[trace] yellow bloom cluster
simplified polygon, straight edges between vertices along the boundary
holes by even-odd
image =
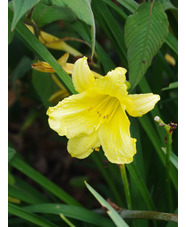
[[[101,146],[106,156],[110,162],[120,164],[129,163],[133,161],[133,157],[136,152],[136,138],[131,138],[130,131],[130,122],[127,116],[126,112],[133,117],[139,117],[153,109],[155,104],[160,100],[159,95],[155,95],[151,93],[143,94],[128,94],[126,83],[126,69],[119,67],[107,73],[107,75],[98,77],[91,71],[87,63],[87,58],[84,57],[77,60],[74,65],[72,71],[72,78],[75,89],[80,93],[61,100],[57,105],[48,109],[47,114],[49,117],[49,126],[61,136],[65,136],[69,139],[67,148],[72,157],[83,159],[90,155],[94,150]]]

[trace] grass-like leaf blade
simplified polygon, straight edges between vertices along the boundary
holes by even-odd
[[[8,147],[8,162],[10,162],[14,157],[16,153],[15,149],[10,147]]]
[[[39,216],[30,212],[29,212],[22,208],[13,204],[9,203],[8,206],[8,210],[10,214],[17,216],[26,220],[37,225],[37,226],[48,227],[57,227],[57,225],[56,225],[51,222],[50,222],[42,217]]]
[[[41,43],[23,23],[19,22],[18,23],[16,27],[16,30],[18,33],[28,45],[32,47],[31,50],[38,54],[44,61],[48,62],[50,66],[54,69],[57,74],[62,81],[62,82],[69,92],[73,94],[73,93],[77,93],[73,85],[72,80],[69,75],[65,72],[56,60],[44,45],[42,44]],[[13,13],[9,8],[9,15],[8,13],[9,18],[8,18],[11,22],[13,18]]]
[[[26,175],[36,182],[48,191],[60,199],[68,204],[70,204],[80,206],[80,204],[72,197],[63,190],[56,185],[47,178],[42,175],[27,164],[17,156],[15,156],[13,160],[12,160],[10,164],[18,170]]]
[[[82,207],[72,206],[73,205],[57,204],[51,204],[47,203],[49,204],[40,204],[24,207],[24,209],[30,212],[39,213],[54,214],[58,215],[61,213],[66,216],[66,217],[71,218],[99,226],[106,227],[113,227],[113,225],[111,221],[107,218],[98,214],[88,210]]]
[[[99,202],[101,205],[107,209],[107,213],[113,221],[114,222],[116,226],[121,227],[127,227],[128,225],[121,217],[113,207],[98,193],[86,182],[85,183],[88,189]]]

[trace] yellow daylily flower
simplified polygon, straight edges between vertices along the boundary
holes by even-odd
[[[126,69],[119,67],[107,73],[107,75],[96,79],[89,67],[87,63],[87,58],[83,57],[75,62],[72,74],[72,78],[75,88],[79,93],[64,99],[55,106],[48,109],[47,114],[49,117],[49,126],[61,136],[65,136],[69,139],[67,149],[71,156],[82,159],[90,155],[94,150],[101,146],[108,160],[113,163],[122,164],[133,162],[133,157],[136,152],[136,138],[131,138],[130,131],[130,122],[127,116],[126,111],[133,117],[139,117],[153,109],[155,104],[160,100],[159,95],[155,95],[151,93],[145,94],[134,94],[129,95],[127,91],[126,80]]]
[[[39,61],[37,62],[33,64],[32,63],[32,68],[38,71],[42,72],[53,73],[55,72],[53,68],[46,62],[42,61]],[[69,53],[65,53],[64,55],[57,60],[58,62],[61,66],[68,74],[72,74],[73,64],[69,63],[67,63],[68,57],[69,57]]]
[[[74,56],[82,56],[82,53],[81,53],[69,45],[61,39],[58,38],[50,34],[43,31],[40,31],[40,34],[38,38],[40,42],[46,46],[46,47],[57,50],[61,50],[69,53]],[[32,26],[28,25],[26,25],[29,30],[34,34],[34,30]]]

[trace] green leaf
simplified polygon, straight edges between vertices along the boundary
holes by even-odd
[[[52,0],[52,2],[54,5],[61,6],[68,6],[74,13],[78,18],[86,23],[91,26],[91,40],[92,56],[93,56],[95,49],[95,33],[96,35],[95,23],[94,16],[91,7],[90,2],[87,0],[78,0],[74,1],[70,0]]]
[[[35,186],[33,186],[24,180],[18,177],[15,177],[15,184],[12,186],[15,188],[19,191],[19,195],[21,196],[25,196],[26,199],[26,196],[32,198],[34,197],[33,201],[34,201],[38,203],[48,203],[49,201],[49,199],[48,199],[44,196],[42,192],[38,191]],[[17,198],[24,201],[23,198],[19,197],[21,198]],[[32,202],[31,204],[33,204]]]
[[[150,211],[151,210],[155,210],[155,206],[151,196],[149,192],[143,179],[138,172],[135,165],[133,164],[135,163],[133,163],[126,165],[126,166],[131,176],[136,184],[136,185],[138,188],[146,204]]]
[[[40,1],[38,0],[31,0],[27,1],[23,0],[13,0],[14,15],[12,23],[11,30],[15,30],[14,29],[16,25],[23,15],[35,5]]]
[[[32,83],[36,91],[42,102],[45,106],[47,109],[50,105],[51,107],[51,103],[48,101],[51,96],[52,95],[56,92],[60,90],[60,88],[55,84],[53,78],[52,80],[51,74],[47,73],[43,73],[35,70],[33,70],[32,77]]]
[[[110,220],[107,218],[98,214],[88,210],[82,207],[72,206],[73,205],[57,204],[53,204],[49,203],[47,204],[41,204],[24,207],[25,210],[30,212],[39,213],[54,214],[58,215],[61,213],[67,217],[69,218],[73,218],[81,221],[96,225],[96,226],[109,227],[113,227],[113,226]]]
[[[67,225],[71,227],[77,227],[73,224],[72,223],[69,219],[68,219],[61,213],[60,212],[60,216]]]
[[[47,201],[47,199],[43,199],[42,195],[41,197],[36,197],[35,194],[33,194],[28,191],[26,191],[21,188],[17,187],[17,185],[9,185],[8,190],[8,195],[12,197],[16,198],[29,204],[33,204],[42,203]]]
[[[171,151],[170,155],[170,159],[171,163],[175,166],[176,169],[178,169],[178,157]],[[162,150],[166,156],[166,148],[164,147],[162,147]]]
[[[46,227],[57,227],[56,225],[51,222],[50,222],[42,217],[39,216],[31,213],[20,207],[12,204],[10,202],[8,205],[8,212],[13,215],[17,216],[26,220],[39,226]]]
[[[10,147],[8,147],[8,162],[10,162],[14,157],[16,153],[15,149]]]
[[[71,22],[73,22],[75,19],[74,12],[73,14],[72,10],[66,7],[52,6],[49,7],[41,2],[35,6],[32,17],[33,19],[39,27],[41,27],[47,24],[51,23],[55,21],[60,20]]]
[[[133,0],[117,0],[117,1],[131,12],[133,13],[138,7],[138,3]]]
[[[162,89],[162,91],[169,90],[173,89],[178,88],[178,82],[173,82],[171,83],[170,83],[168,87]]]
[[[169,33],[166,39],[166,42],[173,51],[178,55],[178,41],[169,31]]]
[[[139,5],[138,3],[133,0],[116,0],[132,13],[134,13],[137,9]],[[169,32],[167,37],[165,41],[170,48],[178,54],[178,42],[174,36]],[[163,1],[165,0],[161,0]]]
[[[99,170],[100,172],[103,176],[114,197],[115,197],[115,199],[118,205],[121,205],[121,195],[119,193],[117,188],[115,184],[113,184],[113,182],[111,178],[110,177],[108,170],[105,169],[102,162],[101,161],[98,155],[94,153],[91,156],[92,159],[96,166]]]
[[[91,14],[92,13],[90,8],[90,4],[88,0],[78,0],[74,1],[70,0],[52,0],[53,5],[65,7],[63,6],[67,6],[72,9],[72,10],[79,19],[92,26],[94,22],[93,22]]]
[[[32,168],[28,165],[22,160],[17,156],[15,156],[13,160],[12,160],[10,164],[15,168],[22,172],[33,180],[39,184],[45,189],[50,192],[57,197],[63,201],[69,204],[77,205],[80,206],[80,205],[76,200],[55,184],[48,179]]]
[[[139,121],[146,132],[147,136],[148,136],[152,143],[163,164],[164,166],[165,164],[165,154],[163,153],[161,148],[162,146],[160,139],[158,137],[154,127],[149,119],[145,114],[143,117],[138,118]],[[174,186],[176,190],[178,190],[178,186],[177,183],[178,179],[178,175],[176,170],[174,166],[172,164],[170,167],[170,176]]]
[[[8,45],[12,42],[14,35],[15,32],[13,31],[11,31],[11,23],[8,19]]]
[[[92,6],[95,16],[96,19],[99,23],[102,28],[105,32],[112,43],[112,44],[116,50],[120,57],[123,61],[123,63],[126,67],[127,63],[127,58],[126,48],[124,44],[123,33],[123,32],[118,23],[113,16],[111,12],[105,3],[101,1],[97,1],[93,0],[92,2]]]
[[[51,0],[41,0],[42,3],[48,6],[51,6],[52,4]]]
[[[16,30],[21,37],[25,40],[27,44],[32,47],[31,49],[32,51],[37,53],[44,61],[48,62],[50,66],[54,69],[57,74],[62,81],[62,82],[69,92],[73,94],[77,93],[73,85],[71,77],[66,73],[56,60],[43,44],[41,44],[41,43],[23,23],[19,22],[18,23],[16,27]],[[9,9],[9,20],[12,21],[13,16],[13,12]]]
[[[85,183],[86,185],[89,190],[93,195],[99,202],[103,207],[107,209],[107,213],[111,218],[115,224],[116,226],[121,227],[125,227],[125,226],[127,227],[128,225],[121,217],[111,205],[99,194],[86,182]]]
[[[125,20],[126,20],[128,16],[127,15],[122,9],[113,2],[112,1],[104,0],[103,1],[112,8]]]
[[[177,9],[171,2],[170,0],[158,0],[162,5],[164,10],[166,10],[164,11],[171,9],[175,9],[173,10]]]
[[[13,175],[11,174],[9,170],[8,171],[8,185],[14,185],[15,183],[15,179]]]
[[[131,91],[137,85],[144,75],[146,71],[151,64],[152,59],[156,54],[164,42],[167,34],[168,34],[168,23],[167,16],[163,10],[161,4],[157,2],[147,3],[141,4],[137,10],[133,15],[129,16],[126,22],[125,27],[125,38],[126,46],[128,50],[127,52],[129,68],[129,78],[131,85]]]
[[[17,91],[17,86],[16,81],[24,77],[29,70],[31,70],[31,67],[32,59],[28,58],[30,57],[24,56],[23,56],[16,66],[14,70],[11,75],[11,78],[10,79],[12,84],[15,91]]]

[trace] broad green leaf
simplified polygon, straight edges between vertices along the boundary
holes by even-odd
[[[121,217],[113,207],[98,193],[86,182],[85,183],[88,189],[99,202],[103,207],[107,209],[107,213],[113,221],[114,222],[116,226],[121,227],[125,227],[125,226],[127,227],[128,225]]]
[[[77,93],[73,85],[71,77],[65,72],[56,60],[43,44],[41,44],[41,43],[23,23],[19,22],[18,23],[16,27],[16,30],[18,33],[28,45],[32,47],[31,50],[39,55],[44,61],[48,62],[50,66],[54,69],[57,74],[62,81],[62,82],[69,92],[73,94],[73,93]],[[9,20],[12,21],[13,16],[13,12],[9,9]]]
[[[91,26],[91,40],[92,56],[94,55],[95,47],[95,39],[96,31],[94,17],[91,7],[90,2],[89,0],[78,0],[74,1],[70,0],[52,0],[52,3],[55,5],[65,7],[63,6],[68,6],[74,13],[78,18],[86,23]]]
[[[161,4],[157,2],[145,3],[141,4],[137,10],[133,15],[129,16],[126,22],[125,27],[125,41],[127,49],[128,62],[129,66],[129,78],[131,85],[131,91],[137,85],[144,75],[146,71],[151,64],[152,59],[156,54],[164,42],[167,34],[168,34],[168,23],[167,16],[163,10]]]
[[[136,1],[132,0],[117,0],[117,1],[132,13],[134,13],[137,9],[139,5]],[[178,54],[178,42],[174,36],[169,32],[167,37],[165,41],[168,46],[174,51]],[[161,0],[159,1],[163,1],[165,0]],[[170,0],[166,0],[164,1],[168,1]]]
[[[57,225],[56,225],[51,222],[50,222],[42,217],[39,216],[27,211],[24,209],[18,206],[14,205],[10,203],[8,205],[8,212],[13,215],[17,216],[26,220],[32,223],[33,223],[38,226],[47,227],[57,227]]]
[[[70,0],[52,0],[53,5],[60,6],[65,7],[63,6],[68,6],[75,14],[79,19],[92,26],[93,26],[94,22],[93,22],[91,14],[92,14],[90,7],[90,4],[88,0],[78,0],[74,1]]]
[[[162,89],[162,91],[169,90],[173,89],[178,88],[178,82],[172,82],[174,83],[170,83],[168,87]]]
[[[79,207],[70,205],[60,204],[53,204],[49,203],[47,204],[41,204],[24,207],[25,210],[31,212],[36,213],[34,212],[39,213],[54,214],[58,215],[61,213],[66,216],[66,217],[76,219],[85,222],[93,224],[97,226],[107,227],[113,227],[113,225],[111,221],[107,218],[98,214],[88,210],[82,207]]]
[[[13,160],[12,160],[10,164],[15,168],[22,172],[33,180],[39,184],[45,189],[50,192],[54,195],[59,198],[63,201],[69,204],[78,205],[76,206],[81,206],[77,201],[63,190],[56,185],[47,178],[42,175],[38,172],[28,165],[22,160],[17,156],[15,156]]]
[[[14,157],[16,153],[15,149],[10,147],[8,147],[8,162],[10,162]]]
[[[49,7],[41,2],[35,6],[32,17],[33,19],[39,27],[41,27],[45,25],[58,20],[62,20],[70,22],[74,21],[75,19],[74,13],[70,9],[66,7],[52,6]]]
[[[23,15],[35,5],[40,1],[38,0],[13,0],[14,15],[11,28],[13,31],[16,25]]]

